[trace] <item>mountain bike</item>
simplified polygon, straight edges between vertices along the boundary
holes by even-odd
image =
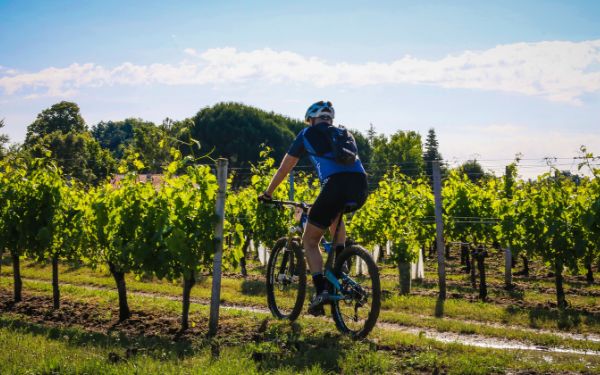
[[[322,238],[321,243],[327,254],[324,274],[328,282],[331,311],[332,316],[338,330],[355,338],[364,338],[370,333],[377,321],[380,309],[381,293],[378,267],[368,252],[357,244],[347,245],[341,253],[336,256],[334,248],[335,240],[327,242]],[[292,227],[287,236],[278,240],[271,251],[266,273],[268,306],[275,317],[294,321],[300,314],[305,301],[307,282],[307,270],[301,238],[308,216],[309,205],[300,202],[273,200],[263,202],[281,208],[291,207],[296,209],[295,219],[300,223]],[[336,238],[343,219],[343,214],[334,232],[333,240]],[[349,212],[353,208],[351,204],[345,207],[344,212]]]

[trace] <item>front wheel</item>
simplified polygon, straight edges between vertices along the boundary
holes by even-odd
[[[303,252],[299,242],[295,240],[289,241],[289,247],[287,238],[281,238],[276,243],[271,252],[267,267],[267,296],[269,308],[274,316],[281,319],[296,320],[301,313],[304,302],[306,290],[306,265]]]
[[[366,337],[376,324],[380,310],[381,296],[380,281],[378,267],[368,252],[358,245],[349,246],[337,257],[334,268],[334,274],[338,276],[342,289],[336,293],[342,295],[342,299],[332,302],[332,315],[338,329],[342,332],[358,339]]]

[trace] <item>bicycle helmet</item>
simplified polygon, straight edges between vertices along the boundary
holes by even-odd
[[[307,110],[305,116],[305,122],[309,123],[311,118],[324,118],[328,117],[333,120],[335,116],[335,112],[331,102],[327,101],[320,101],[311,105]]]

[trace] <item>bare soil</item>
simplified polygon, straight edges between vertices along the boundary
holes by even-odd
[[[3,292],[0,296],[0,312],[13,313],[30,322],[60,328],[80,327],[87,331],[105,334],[114,332],[131,337],[137,336],[170,338],[174,340],[179,340],[207,336],[208,318],[199,314],[190,314],[190,321],[195,325],[184,332],[180,329],[180,317],[149,311],[142,311],[132,310],[132,317],[124,321],[118,321],[118,309],[98,306],[99,305],[62,298],[60,309],[53,309],[52,298],[24,293],[23,301],[15,304],[9,294]],[[253,333],[259,327],[248,322],[244,327],[228,317],[222,317],[219,322],[219,335],[236,342],[253,340]]]

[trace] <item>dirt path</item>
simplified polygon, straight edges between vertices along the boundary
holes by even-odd
[[[378,327],[382,328],[410,333],[418,335],[422,335],[427,338],[446,343],[457,343],[476,347],[509,350],[525,350],[560,353],[567,353],[583,355],[589,355],[600,356],[600,351],[584,350],[554,347],[548,347],[532,345],[521,341],[504,339],[493,337],[478,335],[468,335],[452,332],[440,332],[436,330],[408,327],[387,323],[378,323]]]
[[[600,356],[600,351],[589,351],[566,348],[537,346],[526,342],[473,334],[464,334],[453,332],[441,332],[431,328],[411,327],[385,322],[378,322],[377,327],[390,330],[423,336],[427,338],[445,343],[457,343],[475,347],[511,350],[524,350],[560,353],[567,353]],[[505,328],[512,328],[530,332],[550,334],[570,339],[600,342],[600,335],[587,335],[519,327],[509,327],[498,324],[447,318],[443,318],[478,325],[484,325]],[[270,311],[265,307],[248,306],[225,303],[220,306],[224,309],[270,315]],[[155,293],[132,291],[128,291],[128,294],[147,298],[160,299],[166,299],[174,301],[179,301],[181,297]],[[112,288],[80,284],[61,283],[62,286],[70,286],[92,290],[113,291]],[[205,299],[191,298],[192,303],[208,305],[210,301]],[[24,281],[40,282],[49,284],[50,281],[37,279],[25,278]],[[306,319],[330,319],[328,318],[317,318],[305,315]]]

